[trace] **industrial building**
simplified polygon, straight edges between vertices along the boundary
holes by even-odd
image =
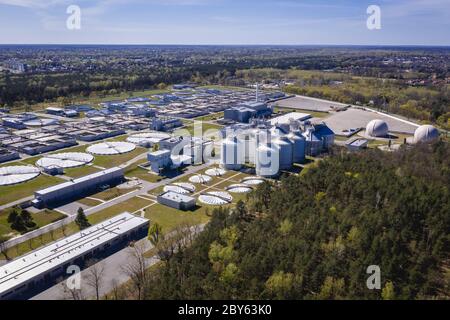
[[[116,185],[124,181],[124,172],[123,168],[115,167],[76,179],[69,181],[41,190],[35,192],[35,198],[32,202],[34,206],[38,208],[49,207],[69,202],[91,194],[97,191],[97,190]]]
[[[135,216],[126,212],[77,233],[34,251],[0,267],[0,300],[25,299],[53,285],[61,277],[67,277],[67,270],[70,265],[84,266],[88,260],[104,257],[118,250],[132,241],[141,239],[148,235],[149,220]]]
[[[5,148],[1,148],[0,146],[0,163],[2,163],[18,159],[20,159],[20,156],[18,152],[12,151]]]
[[[359,151],[364,149],[367,148],[369,141],[366,139],[361,138],[357,138],[355,139],[351,139],[345,143],[346,148],[350,151]]]
[[[184,126],[181,120],[176,118],[166,117],[156,117],[154,118],[153,118],[150,124],[150,128],[151,130],[160,131],[169,131],[178,127]]]
[[[295,163],[304,163],[307,155],[316,156],[328,150],[334,142],[335,134],[323,123],[312,123],[309,121],[302,121],[299,119],[308,119],[310,115],[304,114],[296,114],[297,119],[287,116],[278,119],[273,122],[261,120],[255,120],[247,125],[234,125],[226,129],[223,133],[226,137],[222,142],[221,149],[221,157],[220,162],[222,167],[227,170],[239,170],[246,164],[255,165],[257,175],[269,178],[277,176],[281,170],[288,170],[292,168]]]
[[[271,115],[273,111],[272,108],[265,103],[259,102],[255,102],[251,103],[245,103],[241,105],[224,110],[224,119],[242,123],[248,123],[253,118],[258,118],[267,117]]]
[[[177,193],[172,191],[168,191],[158,196],[157,199],[158,203],[162,204],[169,207],[179,210],[188,211],[186,210],[191,210],[195,209],[196,205],[196,199],[190,196],[182,194]]]

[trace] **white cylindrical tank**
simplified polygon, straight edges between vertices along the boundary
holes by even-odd
[[[279,166],[281,170],[288,170],[292,168],[293,166],[293,145],[289,138],[286,136],[277,136],[273,138],[272,142],[272,146],[277,149],[278,149],[279,155]]]
[[[280,162],[278,149],[274,148],[269,144],[262,144],[257,148],[256,159],[256,174],[261,177],[268,178],[274,177],[278,175],[280,169],[279,164]]]
[[[220,163],[222,167],[227,170],[240,170],[244,163],[244,157],[242,145],[238,142],[238,138],[235,136],[231,136],[226,138],[222,141],[221,148],[221,159]]]
[[[288,136],[289,139],[293,145],[293,162],[296,163],[303,163],[305,162],[306,150],[306,139],[305,139],[300,131],[292,131]]]

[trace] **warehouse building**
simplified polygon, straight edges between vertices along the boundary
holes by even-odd
[[[158,196],[157,199],[158,203],[162,204],[169,207],[179,210],[188,211],[186,210],[191,210],[195,209],[196,205],[196,199],[192,197],[174,192],[170,191],[168,191]]]
[[[75,200],[93,193],[105,187],[110,187],[118,184],[124,181],[124,172],[123,168],[115,167],[76,179],[69,181],[41,190],[35,192],[35,200],[32,201],[33,205],[38,208],[49,207]]]
[[[2,163],[18,159],[20,159],[20,156],[18,152],[7,150],[9,149],[1,148],[0,146],[0,163]]]
[[[53,285],[61,277],[66,277],[68,268],[72,265],[83,267],[88,260],[97,259],[104,257],[127,245],[132,241],[141,239],[148,234],[149,220],[125,212],[101,223],[88,228],[71,236],[62,239],[52,244],[32,252],[0,267],[0,300],[23,299],[29,298]]]

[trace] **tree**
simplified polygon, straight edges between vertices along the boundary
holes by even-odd
[[[95,294],[96,300],[100,300],[100,294],[101,288],[103,284],[104,279],[105,267],[103,262],[100,262],[96,263],[95,261],[90,261],[92,262],[88,262],[89,267],[86,272],[86,276],[85,280],[88,286],[89,286],[94,290]]]
[[[155,223],[150,227],[149,232],[150,242],[155,246],[157,246],[160,241],[163,240],[164,240],[164,236],[162,232],[162,227],[157,223]]]
[[[134,244],[129,254],[129,261],[126,265],[122,267],[123,272],[130,278],[132,285],[137,295],[137,300],[141,300],[144,298],[144,294],[147,287],[147,261],[145,257],[145,249],[144,245],[140,244]]]
[[[395,299],[395,292],[393,283],[390,281],[388,281],[385,285],[382,291],[381,295],[383,300],[391,300]]]
[[[9,261],[10,259],[8,255],[8,249],[6,244],[7,240],[7,238],[3,236],[0,236],[0,252],[5,258],[5,259]]]
[[[80,207],[78,210],[77,216],[75,220],[75,222],[81,231],[91,226],[85,214],[83,209]]]

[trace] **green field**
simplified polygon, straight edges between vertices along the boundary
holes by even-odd
[[[153,203],[152,201],[143,199],[141,198],[135,197],[126,201],[95,213],[95,214],[89,216],[88,219],[91,224],[96,224],[100,222],[115,216],[124,212],[133,213]]]
[[[40,176],[30,181],[21,184],[8,186],[0,186],[0,205],[4,205],[33,195],[35,191],[40,190],[53,185],[63,182],[63,180],[59,178],[51,176],[43,175],[41,174]]]
[[[54,241],[78,232],[79,230],[74,221],[63,228],[56,228],[53,232],[46,233],[39,237],[34,238],[9,249],[7,252],[9,258],[15,258]],[[96,224],[126,211],[130,212],[134,212],[152,203],[153,202],[138,198],[133,198],[120,204],[103,210],[89,216],[88,219],[91,224]],[[1,254],[0,258],[4,258]]]
[[[58,212],[50,210],[45,210],[39,213],[33,213],[31,214],[35,223],[36,223],[38,227],[42,227],[49,224],[57,221],[64,218],[65,216]],[[3,210],[5,211],[0,212],[0,236],[8,236],[13,234],[16,235],[19,233],[10,228],[10,226],[7,220],[9,212],[8,210]]]
[[[110,156],[95,156],[94,164],[98,166],[106,168],[110,168],[118,166],[123,164],[129,161],[146,152],[147,152],[147,149],[139,147],[136,148],[136,149],[128,153],[118,155]]]
[[[274,109],[275,112],[280,112],[283,114],[294,112],[297,112],[309,114],[313,117],[316,118],[326,118],[330,116],[330,113],[326,112],[314,111],[298,109],[291,108],[281,107],[276,106]]]
[[[133,191],[138,189],[137,187],[128,189],[120,189],[116,187],[114,187],[90,196],[92,198],[99,199],[104,201],[108,201],[129,193]]]
[[[157,204],[150,207],[145,210],[145,217],[150,219],[151,223],[158,223],[162,228],[164,233],[167,233],[173,230],[178,226],[183,224],[196,225],[202,224],[208,222],[210,218],[206,215],[207,209],[211,213],[214,208],[209,208],[209,209],[205,206],[199,208],[194,211],[182,211],[171,208],[160,204]]]

